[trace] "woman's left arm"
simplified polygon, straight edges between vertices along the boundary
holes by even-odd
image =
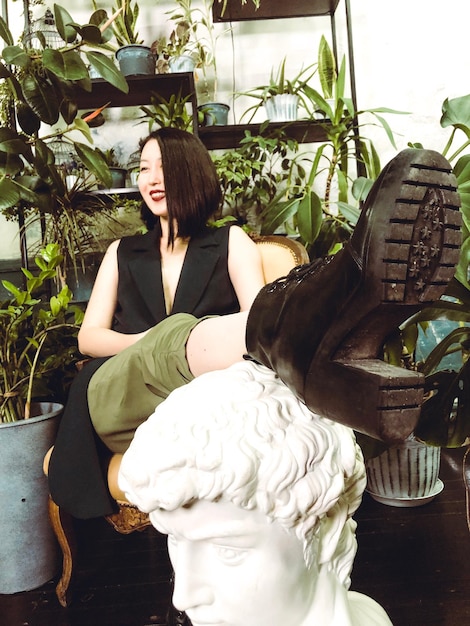
[[[245,311],[249,310],[253,301],[260,290],[265,285],[261,255],[257,245],[239,226],[231,226],[229,234],[228,265],[229,275],[239,301],[241,311]]]

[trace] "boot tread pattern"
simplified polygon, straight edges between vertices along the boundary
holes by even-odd
[[[385,241],[384,269],[383,274],[383,301],[409,304],[430,302],[440,298],[453,274],[459,258],[461,216],[459,210],[460,203],[453,174],[443,168],[420,165],[412,166],[406,179],[402,182],[401,191],[395,203],[395,208],[389,223],[389,231]]]

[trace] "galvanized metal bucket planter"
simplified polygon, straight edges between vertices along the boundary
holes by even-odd
[[[54,443],[63,407],[56,403],[39,403],[33,407],[33,418],[0,425],[0,594],[9,594],[34,589],[47,582],[57,573],[59,564],[59,553],[57,543],[49,522],[48,509],[48,488],[47,479],[43,473],[43,459],[46,452]]]

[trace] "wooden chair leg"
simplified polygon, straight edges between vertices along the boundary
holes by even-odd
[[[72,517],[68,513],[63,510],[49,497],[49,515],[52,527],[57,539],[62,552],[63,559],[62,566],[62,575],[56,587],[56,594],[59,602],[63,607],[67,607],[70,603],[71,599],[71,591],[70,586],[72,579],[74,562],[77,552],[76,540]]]

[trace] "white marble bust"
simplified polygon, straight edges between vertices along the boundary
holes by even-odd
[[[139,428],[122,461],[119,482],[128,499],[149,514],[154,527],[168,535],[169,556],[175,571],[174,605],[189,616],[193,626],[383,626],[392,624],[383,609],[369,597],[349,591],[351,570],[357,546],[355,534],[356,524],[352,517],[360,503],[365,485],[365,471],[361,451],[350,428],[312,414],[270,370],[247,361],[222,371],[206,374],[173,392]]]

